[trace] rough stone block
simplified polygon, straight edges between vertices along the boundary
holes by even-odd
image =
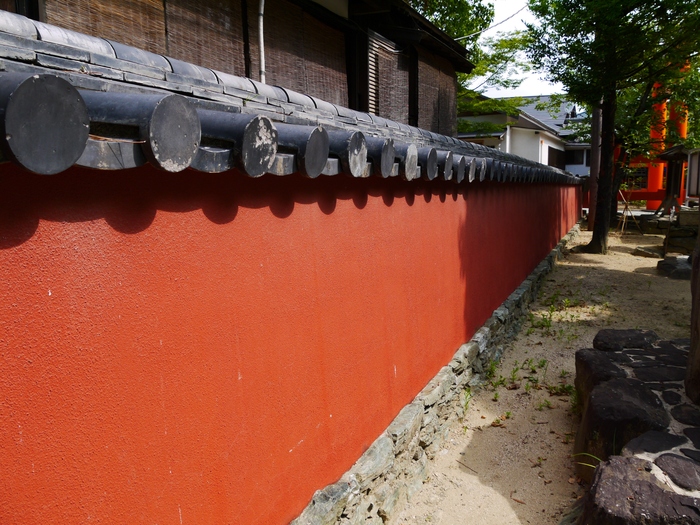
[[[422,391],[416,398],[421,400],[426,408],[431,406],[441,401],[450,390],[455,383],[456,376],[452,371],[449,366],[445,366],[440,371]]]
[[[398,451],[403,449],[413,438],[419,431],[423,417],[423,404],[418,402],[413,402],[402,409],[387,429],[387,433],[391,438],[394,444],[394,449]]]
[[[406,476],[408,481],[407,486],[407,497],[409,501],[421,488],[428,476],[429,472],[429,465],[427,456],[423,453],[418,460],[412,462],[410,466],[406,470]]]
[[[386,523],[395,512],[403,507],[407,500],[407,488],[405,483],[385,483],[376,488],[374,493],[378,506],[378,514]]]
[[[682,210],[678,215],[678,222],[680,226],[698,226],[700,223],[700,210]]]
[[[478,345],[479,349],[479,353],[483,353],[486,349],[490,340],[490,330],[485,326],[483,326],[475,333],[471,340],[471,341]]]
[[[456,388],[459,389],[464,385],[470,382],[474,375],[473,371],[470,367],[461,373],[456,376],[455,385]]]
[[[670,418],[658,396],[639,380],[626,379],[615,379],[599,384],[593,389],[583,414],[574,449],[576,453],[587,453],[604,460],[619,452],[628,442],[650,430],[663,431],[669,426]],[[592,473],[590,468],[579,465],[576,470],[584,480],[590,481]]]
[[[388,435],[384,434],[375,441],[352,467],[351,472],[355,477],[361,489],[362,490],[369,486],[372,481],[390,469],[394,461],[394,450],[393,441]]]
[[[640,436],[631,440],[622,450],[621,456],[630,456],[647,452],[652,453],[657,453],[677,447],[687,443],[687,439],[683,436],[674,435],[667,432],[653,431],[648,431]]]
[[[657,466],[667,474],[674,483],[685,490],[694,491],[700,490],[700,464],[685,457],[670,453],[666,453],[656,458],[655,462]]]
[[[292,521],[290,525],[330,525],[335,523],[339,519],[353,492],[352,484],[342,480],[334,484],[328,486],[321,490],[316,491],[310,503],[298,518]]]
[[[665,490],[651,473],[651,465],[647,461],[632,457],[625,458],[615,457],[599,466],[584,507],[583,515],[578,523],[582,525],[628,525],[657,523],[672,524],[700,524],[700,502],[697,498],[681,495]]]
[[[652,344],[658,341],[659,337],[654,331],[650,330],[622,329],[602,329],[596,335],[593,342],[593,347],[598,350],[605,351],[619,351],[628,348],[650,349],[654,348]]]
[[[508,309],[505,305],[502,305],[499,307],[494,311],[493,315],[499,322],[504,323],[508,320],[510,313]]]
[[[378,513],[379,509],[376,499],[372,494],[363,498],[356,507],[353,515],[348,522],[351,525],[383,525],[384,522]]]
[[[616,365],[610,357],[609,353],[591,349],[579,349],[575,355],[576,371],[575,384],[578,396],[585,406],[592,390],[596,386],[601,383],[616,378],[622,378],[626,377],[626,373]]]
[[[463,371],[468,365],[466,355],[467,343],[461,345],[454,355],[452,359],[449,364],[450,368],[457,374]]]

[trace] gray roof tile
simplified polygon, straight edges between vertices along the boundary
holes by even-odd
[[[123,44],[111,40],[107,40],[114,50],[116,57],[122,60],[135,63],[152,68],[161,69],[164,71],[172,71],[170,63],[163,56]]]
[[[67,46],[79,49],[93,53],[97,53],[108,56],[116,56],[113,48],[106,40],[86,35],[54,26],[40,22],[35,21],[34,24],[38,33],[38,38],[43,41]]]
[[[30,39],[37,39],[37,33],[36,26],[26,17],[5,11],[0,11],[0,32],[2,32]]]

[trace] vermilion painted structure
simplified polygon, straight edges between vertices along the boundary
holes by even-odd
[[[0,523],[198,523],[283,524],[298,515],[315,490],[337,479],[553,247],[580,216],[580,185],[477,183],[459,187],[451,183],[371,179],[276,177],[249,179],[239,174],[165,173],[146,167],[114,173],[74,168],[58,176],[40,177],[6,164],[0,167],[0,425]]]

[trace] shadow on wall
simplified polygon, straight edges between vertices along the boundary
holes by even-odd
[[[474,190],[465,194],[465,218],[459,229],[459,243],[461,267],[461,276],[465,283],[465,340],[469,339],[491,314],[522,282],[558,243],[578,219],[579,187],[538,184],[510,185],[488,182],[474,186]]]
[[[236,171],[220,174],[208,174],[188,170],[175,174],[162,172],[149,166],[116,172],[94,171],[82,168],[74,168],[59,175],[49,176],[37,175],[7,164],[0,175],[0,250],[20,245],[33,237],[41,220],[61,222],[92,221],[103,218],[114,229],[127,235],[145,231],[152,223],[158,210],[173,212],[189,212],[200,209],[209,220],[219,225],[233,221],[241,208],[267,208],[278,218],[290,217],[296,204],[317,204],[320,210],[328,215],[334,212],[338,200],[351,200],[359,210],[367,205],[368,197],[381,197],[386,206],[391,206],[395,199],[405,199],[410,207],[417,197],[430,201],[436,195],[443,201],[449,194],[454,201],[463,189],[450,182],[415,182],[408,184],[396,179],[355,179],[338,176],[311,180],[298,175],[282,177],[266,175],[258,179],[252,179]]]

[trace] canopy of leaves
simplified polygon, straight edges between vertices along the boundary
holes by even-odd
[[[471,48],[478,38],[478,33],[489,26],[493,20],[494,10],[492,3],[486,3],[482,0],[408,0],[408,3],[422,15],[453,38],[458,38],[473,35],[468,38],[461,40],[467,48]]]
[[[657,82],[679,70],[688,59],[697,53],[700,40],[700,11],[697,0],[529,0],[529,8],[538,17],[540,25],[529,25],[530,36],[528,51],[535,64],[547,72],[549,80],[564,83],[571,98],[594,105],[600,101],[605,91],[616,90]]]
[[[493,21],[494,11],[493,4],[482,0],[408,0],[411,6],[441,29],[454,38],[458,39],[469,51],[470,60],[475,63],[475,68],[469,75],[458,74],[457,111],[459,115],[480,115],[498,113],[503,113],[513,116],[518,115],[518,107],[523,104],[523,99],[518,98],[504,99],[492,99],[482,96],[486,90],[493,87],[511,88],[519,85],[522,80],[522,73],[529,71],[529,63],[524,54],[529,34],[523,31],[500,33],[493,37],[479,39],[480,35]],[[474,122],[460,121],[458,131],[485,134],[504,130],[506,125],[483,122]]]

